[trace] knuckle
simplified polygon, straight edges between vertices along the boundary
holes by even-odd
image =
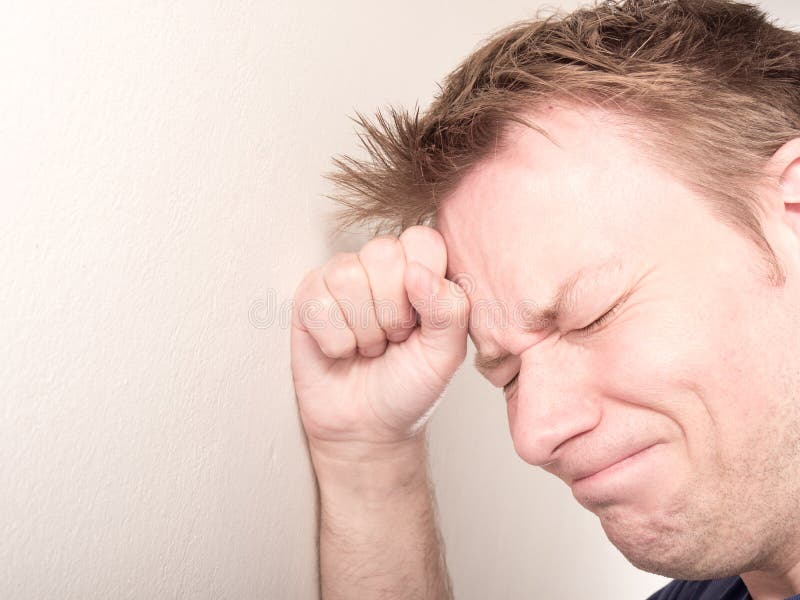
[[[302,299],[295,303],[294,309],[300,322],[310,331],[321,330],[331,322],[331,303],[326,297],[310,297]]]
[[[326,266],[324,274],[324,278],[327,284],[335,288],[347,287],[362,282],[364,274],[363,270],[355,254],[350,254],[342,253],[331,259]]]
[[[389,313],[385,313],[380,316],[381,325],[388,331],[403,331],[412,329],[417,325],[416,314],[411,308],[409,304],[406,311],[392,311]]]
[[[397,316],[393,316],[388,319],[384,318],[381,322],[381,326],[388,332],[395,332],[413,328],[415,322],[410,317],[407,319],[401,319]]]
[[[370,343],[359,346],[359,353],[364,356],[372,358],[379,356],[383,354],[386,348],[386,344],[385,340],[378,342]]]
[[[369,263],[375,262],[384,263],[398,260],[402,258],[402,247],[399,240],[392,236],[379,236],[374,238],[362,247],[359,253],[359,258],[363,261]]]
[[[314,301],[314,308],[317,308],[322,316],[326,319],[326,323],[336,325],[339,320],[344,316],[341,312],[338,303],[328,295],[317,299]]]
[[[333,339],[326,339],[318,342],[321,351],[327,356],[331,358],[344,358],[354,354],[356,347],[354,341],[349,341]]]
[[[387,328],[386,336],[388,340],[395,343],[405,341],[411,334],[414,328],[408,327],[401,327],[393,327]]]
[[[442,235],[435,229],[431,227],[423,225],[415,225],[408,228],[401,233],[400,238],[402,241],[406,241],[410,239],[422,241],[437,247],[441,246],[444,250],[445,244]]]
[[[379,323],[382,328],[387,334],[413,328],[416,324],[415,318],[410,305],[406,298],[405,302],[389,300],[382,302],[376,304],[376,316]]]
[[[415,225],[406,229],[400,236],[400,240],[404,248],[413,259],[424,263],[434,272],[444,272],[447,262],[447,251],[444,239],[438,231],[428,226]]]
[[[381,346],[385,343],[386,339],[385,333],[378,327],[376,327],[367,331],[360,337],[360,345],[367,348],[372,347]]]

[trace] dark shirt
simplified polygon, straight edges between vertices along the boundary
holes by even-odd
[[[753,600],[740,576],[733,576],[727,578],[699,581],[674,580],[650,596],[647,600]],[[785,600],[800,600],[800,594],[789,597]]]

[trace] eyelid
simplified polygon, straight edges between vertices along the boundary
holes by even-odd
[[[582,328],[575,330],[577,332],[584,335],[593,332],[606,322],[617,310],[620,305],[621,304],[617,304],[597,319],[588,325]]]
[[[574,330],[578,335],[585,336],[592,333],[605,324],[616,314],[632,293],[631,289],[621,297],[612,308],[588,325],[582,328]]]
[[[631,291],[622,296],[615,305],[594,321],[585,327],[575,330],[575,331],[581,335],[588,335],[606,323],[609,319],[615,315],[625,302],[630,295]],[[507,383],[503,387],[504,394],[508,394],[509,390],[518,383],[520,372],[517,372],[515,376]]]

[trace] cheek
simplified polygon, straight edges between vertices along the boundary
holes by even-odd
[[[736,448],[749,442],[749,424],[762,419],[765,403],[755,396],[767,384],[754,359],[752,341],[747,325],[753,317],[739,300],[725,299],[725,292],[702,295],[699,288],[682,290],[673,289],[672,294],[642,305],[597,358],[596,373],[603,380],[608,396],[657,412],[667,418],[678,436],[685,437],[689,452],[696,458],[718,452],[736,454]]]
[[[604,339],[603,348],[597,348],[594,374],[602,384],[602,394],[612,401],[648,411],[655,433],[685,444],[693,462],[705,462],[709,447],[714,445],[715,423],[706,400],[717,386],[716,379],[725,360],[726,333],[717,326],[720,315],[710,310],[711,302],[702,299],[687,285],[682,289],[676,285],[659,287],[654,286],[641,295]]]

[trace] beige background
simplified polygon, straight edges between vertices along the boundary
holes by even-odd
[[[314,481],[294,403],[289,371],[287,302],[303,273],[327,258],[334,247],[326,241],[326,172],[332,154],[356,151],[356,139],[348,115],[389,104],[426,104],[436,89],[434,83],[496,28],[534,13],[536,1],[385,2],[125,1],[4,3],[0,23],[0,277],[0,597],[20,599],[160,598],[315,599],[317,583]],[[638,600],[662,585],[665,579],[636,571],[607,541],[596,519],[577,505],[565,484],[517,459],[509,440],[503,400],[467,366],[460,371],[433,421],[430,444],[449,562],[459,600],[592,597]],[[800,21],[800,11],[789,0],[767,4],[787,20]]]

